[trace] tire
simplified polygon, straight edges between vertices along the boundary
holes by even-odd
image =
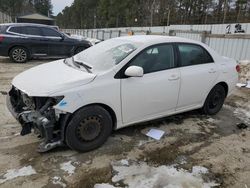
[[[86,152],[97,148],[101,146],[108,138],[112,131],[113,124],[112,119],[109,113],[103,108],[101,106],[95,105],[96,106],[91,106],[85,107],[77,111],[73,116],[68,125],[66,129],[65,138],[66,136],[66,144],[72,149],[82,152]]]
[[[216,85],[209,93],[207,97],[203,107],[202,110],[204,114],[210,115],[214,115],[220,111],[224,103],[225,97],[226,97],[226,93],[224,87],[220,85]]]
[[[19,46],[12,48],[9,54],[10,57],[13,62],[18,63],[24,63],[28,61],[30,57],[29,58],[29,53],[27,49],[23,47]]]
[[[74,51],[74,55],[75,55],[83,51],[84,50],[86,49],[83,47],[79,47],[75,49],[77,50]]]

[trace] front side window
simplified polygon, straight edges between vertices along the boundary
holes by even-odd
[[[130,66],[134,65],[135,66],[139,66],[143,68],[145,74],[148,73],[155,72],[172,68],[174,68],[175,64],[174,63],[174,53],[173,46],[170,44],[164,44],[156,46],[147,49],[143,51],[131,61]]]
[[[213,61],[213,60],[211,56],[205,49],[198,45],[188,44],[178,44],[178,47],[180,55],[181,66],[186,66],[197,65],[201,64],[212,63]]]
[[[42,31],[44,36],[53,37],[60,37],[60,34],[52,29],[48,28],[42,28]]]

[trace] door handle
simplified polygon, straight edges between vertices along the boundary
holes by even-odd
[[[171,75],[170,78],[167,79],[170,81],[178,80],[180,77],[176,75]]]

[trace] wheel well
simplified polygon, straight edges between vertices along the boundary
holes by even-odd
[[[225,90],[226,95],[227,97],[228,91],[228,86],[226,82],[220,82],[217,84],[215,85],[221,85]]]
[[[31,54],[28,48],[24,46],[20,45],[14,45],[16,46],[12,46],[8,51],[8,55],[10,55],[10,51],[14,48],[16,47],[20,47],[25,48],[28,52],[29,57]]]
[[[62,121],[61,124],[62,127],[61,128],[62,134],[61,135],[64,141],[65,139],[65,135],[68,124],[71,119],[73,114],[77,111],[81,109],[82,108],[89,106],[98,105],[102,107],[106,110],[108,111],[108,112],[111,116],[113,124],[113,130],[115,130],[117,125],[117,120],[116,115],[112,108],[107,105],[100,103],[92,103],[94,104],[90,104],[82,107],[74,112],[74,113],[70,114],[63,115],[61,121]]]
[[[116,129],[117,124],[117,120],[116,115],[113,109],[107,105],[99,103],[95,103],[97,104],[90,104],[93,105],[98,105],[102,107],[106,110],[108,111],[111,116],[113,124],[113,130]]]

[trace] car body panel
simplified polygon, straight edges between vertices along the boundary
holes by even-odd
[[[23,72],[15,77],[12,82],[14,86],[30,96],[50,96],[58,91],[67,90],[67,89],[77,87],[88,83],[92,81],[96,76],[95,74],[91,74],[84,71],[72,68],[63,63],[63,59],[58,61],[56,61],[49,63],[43,64],[32,68]]]

